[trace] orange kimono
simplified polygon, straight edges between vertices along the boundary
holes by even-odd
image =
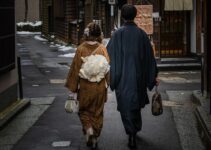
[[[81,57],[85,57],[90,55],[100,44],[99,43],[92,45],[89,44],[85,42],[78,47],[74,58],[73,59],[68,75],[66,84],[65,85],[69,90],[76,93],[77,91],[77,98],[79,101],[79,114],[80,120],[82,124],[84,133],[85,133],[88,128],[92,127],[94,131],[94,135],[97,137],[99,136],[103,125],[103,115],[104,103],[106,102],[107,98],[107,89],[106,85],[109,81],[109,76],[107,73],[106,78],[102,79],[99,83],[95,82],[90,82],[87,80],[83,79],[79,77],[79,71],[83,62],[82,61]],[[105,56],[108,62],[109,62],[109,57],[106,48],[102,45],[96,52],[95,54],[99,54]]]

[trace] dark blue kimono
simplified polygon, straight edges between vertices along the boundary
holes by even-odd
[[[138,28],[136,24],[132,22],[127,22],[120,28],[114,32],[107,46],[108,53],[110,57],[110,66],[111,64],[110,73],[110,86],[111,90],[115,90],[116,94],[117,102],[118,106],[117,108],[120,112],[122,117],[123,123],[128,129],[129,131],[126,130],[127,133],[132,132],[136,132],[141,129],[136,126],[141,126],[141,122],[140,109],[150,102],[149,101],[147,93],[147,89],[152,90],[156,82],[155,81],[158,72],[157,67],[152,48],[150,41],[146,33],[142,29]],[[132,120],[139,120],[139,122],[131,122],[131,118],[135,118]],[[125,118],[129,122],[125,122]],[[135,117],[136,113],[138,115]],[[132,124],[134,125],[127,125]]]

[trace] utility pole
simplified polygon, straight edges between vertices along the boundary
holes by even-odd
[[[80,1],[78,0],[77,7],[77,21],[76,25],[77,31],[77,43],[79,46],[80,42],[80,19],[79,21],[80,17]]]
[[[116,3],[116,1],[114,0],[110,0],[108,1],[110,5],[110,17],[111,17],[110,21],[111,25],[111,33],[112,35],[112,31],[114,30],[114,6]]]
[[[25,11],[24,22],[26,22],[28,18],[28,0],[23,1],[25,2]]]

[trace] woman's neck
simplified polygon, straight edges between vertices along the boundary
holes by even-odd
[[[98,43],[97,41],[86,41],[86,43],[90,45],[94,45]]]

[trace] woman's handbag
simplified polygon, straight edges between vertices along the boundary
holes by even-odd
[[[155,92],[152,97],[152,103],[151,107],[152,115],[157,116],[162,114],[163,113],[163,109],[161,96],[162,95],[158,92],[157,87],[156,85]]]
[[[78,102],[75,98],[74,100],[74,97],[69,95],[68,98],[65,103],[65,111],[68,113],[78,113],[79,109],[79,100]]]

